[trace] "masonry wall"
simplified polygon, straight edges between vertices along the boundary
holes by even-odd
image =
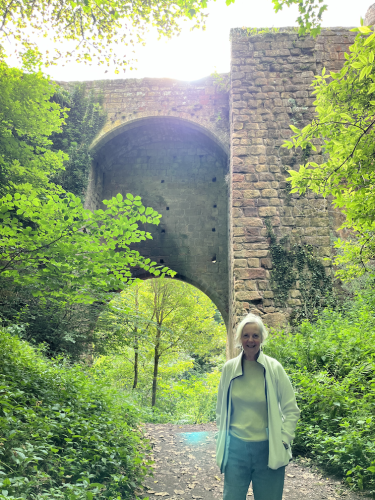
[[[107,121],[103,128],[93,142],[93,148],[99,148],[109,140],[130,127],[137,126],[137,121],[147,118],[166,117],[172,117],[190,124],[204,130],[206,134],[211,136],[225,151],[229,153],[229,106],[228,93],[222,91],[220,87],[216,85],[213,77],[207,77],[198,81],[188,82],[164,78],[153,78],[97,81],[85,82],[87,89],[100,92],[103,96],[103,104],[107,114]]]
[[[317,39],[301,38],[294,32],[285,31],[248,36],[246,29],[232,30],[231,91],[230,97],[231,113],[231,248],[230,263],[232,319],[232,327],[236,324],[239,318],[250,311],[260,314],[269,325],[281,324],[287,317],[289,309],[278,310],[275,306],[270,285],[272,269],[265,220],[268,216],[277,237],[289,235],[291,243],[313,244],[317,257],[330,257],[336,216],[325,201],[310,194],[301,200],[297,195],[290,196],[286,180],[288,169],[297,168],[302,161],[300,155],[281,147],[284,140],[292,134],[289,125],[294,123],[299,129],[312,120],[314,113],[314,99],[311,83],[314,75],[320,73],[324,65],[328,70],[341,69],[345,54],[355,35],[347,29],[338,28],[324,31]],[[298,288],[290,292],[289,307],[300,304]],[[322,159],[319,149],[310,159],[319,163]],[[325,261],[327,272],[331,272],[329,261]]]

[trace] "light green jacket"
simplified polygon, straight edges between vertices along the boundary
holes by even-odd
[[[300,415],[300,411],[297,405],[293,388],[289,379],[281,364],[277,360],[266,355],[260,351],[257,361],[265,368],[265,388],[268,412],[268,423],[269,449],[268,468],[277,469],[288,464],[292,457],[291,448],[291,443],[295,435],[296,424]],[[218,429],[216,448],[216,459],[222,473],[227,461],[230,437],[229,433],[231,410],[231,399],[232,381],[243,374],[242,360],[243,352],[235,358],[228,361],[223,368],[218,393],[216,413],[216,422]],[[284,448],[283,441],[288,445],[288,449]]]

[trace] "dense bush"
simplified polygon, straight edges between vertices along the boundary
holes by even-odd
[[[148,472],[148,464],[144,457],[147,450],[140,431],[137,427],[137,417],[133,409],[118,397],[118,392],[105,386],[100,380],[92,381],[79,365],[69,366],[61,360],[48,361],[25,342],[0,330],[0,499],[50,500],[54,499],[75,500],[106,499],[117,500],[134,498],[134,491]]]
[[[295,333],[281,332],[273,333],[265,348],[267,354],[278,359],[283,365],[291,378],[296,390],[297,401],[302,412],[294,445],[295,452],[309,455],[317,462],[329,470],[345,476],[346,482],[356,489],[365,489],[375,495],[375,446],[374,442],[375,428],[375,299],[371,292],[359,294],[340,311],[325,310],[315,323],[304,322]]]

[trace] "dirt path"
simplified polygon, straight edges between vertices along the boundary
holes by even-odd
[[[216,428],[213,424],[197,425],[147,424],[147,434],[153,447],[154,459],[154,477],[150,477],[146,480],[145,489],[140,496],[152,500],[163,498],[170,500],[185,500],[189,499],[214,500],[222,498],[224,476],[220,472],[215,461],[215,442],[214,435]],[[345,488],[340,481],[324,476],[318,471],[314,470],[305,463],[296,461],[291,463],[287,468],[283,500],[299,500],[305,498],[309,500],[333,500],[340,498],[347,500],[356,500],[368,498],[361,494],[351,492]],[[250,487],[247,498],[250,500],[253,495]]]

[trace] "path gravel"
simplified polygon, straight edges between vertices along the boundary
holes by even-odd
[[[214,500],[222,498],[224,476],[220,472],[215,461],[215,441],[214,436],[216,429],[214,424],[193,425],[147,424],[147,435],[153,447],[154,467],[154,476],[146,479],[144,491],[138,496],[152,500],[164,498],[171,500]],[[297,460],[290,463],[286,469],[286,476],[283,500],[335,500],[339,498],[347,500],[362,500],[369,498],[362,494],[349,491],[340,480],[323,475],[320,471],[310,466],[308,461]],[[246,499],[251,500],[253,496],[251,485]]]

